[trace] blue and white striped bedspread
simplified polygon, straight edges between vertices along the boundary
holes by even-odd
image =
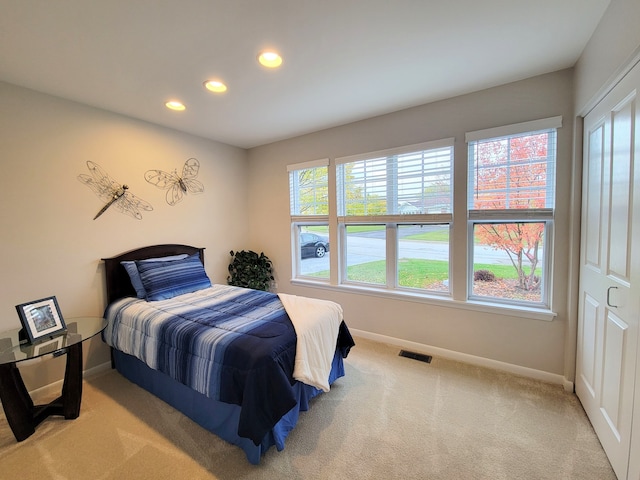
[[[103,334],[106,343],[123,352],[136,357],[155,369],[213,399],[242,406],[238,434],[251,439],[257,445],[278,420],[296,404],[292,386],[296,344],[295,330],[277,294],[224,285],[214,285],[210,288],[164,300],[149,302],[135,298],[125,298],[112,303],[107,309],[105,315],[109,322]]]

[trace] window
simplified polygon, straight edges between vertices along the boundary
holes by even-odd
[[[298,216],[309,217],[328,217],[328,160],[320,160],[320,161],[288,166],[289,173],[290,191],[290,211],[292,217]]]
[[[469,298],[507,303],[549,306],[548,289],[550,274],[549,257],[555,202],[556,128],[561,125],[561,119],[557,117],[498,129],[467,134],[469,175],[468,179],[469,257]]]
[[[292,231],[292,248],[295,253],[294,272],[295,277],[310,277],[314,279],[328,281],[330,269],[329,254],[330,250],[328,235],[329,202],[328,195],[328,160],[321,160],[288,166],[290,190],[290,208]]]
[[[467,133],[467,162],[454,178],[454,138],[327,160],[321,160],[289,166],[293,280],[322,282],[331,287],[358,290],[381,295],[410,296],[421,301],[467,303],[466,308],[519,310],[525,317],[549,318],[556,194],[556,155],[557,129],[562,126],[562,117],[552,118]],[[466,231],[468,238],[453,238],[452,233]],[[464,163],[464,152],[457,160]]]
[[[329,258],[329,253],[330,249],[329,244],[328,224],[295,224],[295,230],[297,234],[298,243],[296,248],[297,262],[298,267],[297,272],[298,276],[305,276],[312,277],[319,280],[329,280],[330,267]]]
[[[449,293],[449,287],[450,225],[446,224],[408,224],[398,225],[398,287],[406,289],[422,289],[432,292]]]
[[[338,227],[344,247],[340,272],[340,282],[358,284],[390,290],[411,290],[420,292],[449,293],[449,231],[453,220],[452,211],[453,204],[452,189],[453,139],[440,141],[350,157],[336,159]]]
[[[453,148],[452,139],[442,142],[435,142],[416,146],[335,160],[338,166],[338,215],[350,217],[368,217],[380,215],[452,214],[452,193],[451,182],[452,178]]]
[[[386,286],[387,282],[386,267],[386,226],[382,224],[348,224],[344,226],[345,242],[346,271],[343,277],[344,281],[381,286]]]

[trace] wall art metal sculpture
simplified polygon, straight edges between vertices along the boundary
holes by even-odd
[[[195,179],[198,174],[200,166],[199,161],[194,158],[189,158],[185,163],[182,170],[182,174],[180,177],[175,169],[173,173],[165,172],[161,170],[148,170],[144,175],[147,182],[163,190],[168,190],[166,194],[166,200],[169,205],[173,206],[181,201],[186,193],[197,194],[204,192],[204,187],[202,183]]]
[[[87,161],[87,166],[92,176],[82,174],[78,176],[78,180],[93,190],[106,203],[96,215],[94,220],[104,213],[107,209],[113,205],[121,212],[141,221],[142,217],[140,210],[150,211],[154,208],[147,202],[129,192],[127,185],[116,182],[98,165],[92,161]]]

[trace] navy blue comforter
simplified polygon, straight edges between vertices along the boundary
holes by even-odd
[[[214,285],[210,288],[165,300],[149,302],[135,298],[124,298],[113,303],[106,309],[105,317],[110,321],[103,334],[104,340],[112,347],[138,358],[153,368],[213,399],[241,406],[238,435],[250,439],[257,445],[284,414],[296,405],[293,389],[293,370],[296,351],[296,334],[290,319],[276,294],[224,285]],[[345,358],[354,342],[346,326],[342,321],[337,347]]]

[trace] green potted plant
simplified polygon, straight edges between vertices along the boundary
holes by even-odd
[[[272,262],[262,251],[259,255],[255,252],[250,250],[246,251],[245,250],[234,252],[233,249],[230,253],[232,260],[228,268],[230,274],[227,279],[229,285],[256,289],[258,290],[269,291],[271,283],[274,279],[272,272]]]

